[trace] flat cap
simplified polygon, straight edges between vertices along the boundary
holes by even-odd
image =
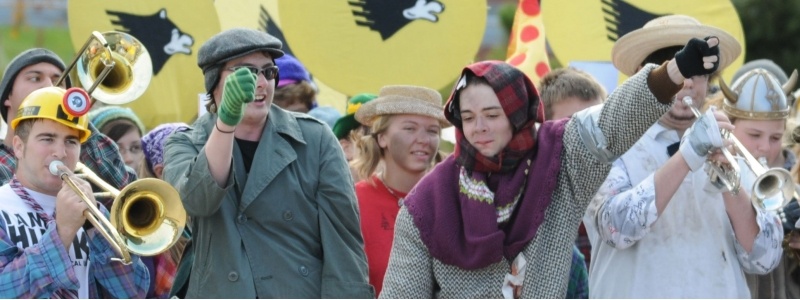
[[[244,28],[234,28],[218,33],[205,42],[200,48],[198,52],[198,65],[202,70],[205,76],[205,84],[207,92],[211,92],[219,79],[219,67],[226,62],[255,52],[265,52],[269,53],[273,60],[284,55],[282,49],[282,42],[278,39],[262,31]]]

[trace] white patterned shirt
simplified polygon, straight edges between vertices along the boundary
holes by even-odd
[[[774,213],[756,209],[756,219],[760,229],[750,253],[746,252],[736,239],[720,191],[712,187],[704,169],[689,173],[659,217],[655,204],[655,185],[653,173],[669,159],[665,147],[679,140],[676,132],[655,123],[633,147],[614,163],[608,177],[588,207],[584,220],[592,246],[592,261],[590,272],[590,298],[750,298],[743,272],[764,274],[775,268],[782,254],[781,242],[783,237],[781,224]]]

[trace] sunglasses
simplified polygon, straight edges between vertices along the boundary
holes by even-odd
[[[276,78],[278,74],[278,67],[273,65],[274,66],[267,66],[260,69],[256,67],[252,66],[238,66],[232,67],[227,70],[231,71],[235,71],[242,68],[248,69],[252,74],[258,75],[259,73],[264,75],[267,80],[272,80]]]

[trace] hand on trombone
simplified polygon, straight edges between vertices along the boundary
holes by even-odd
[[[66,247],[69,247],[78,231],[85,224],[87,220],[84,213],[88,208],[86,202],[74,191],[66,183],[62,181],[62,186],[56,197],[56,212],[55,216],[57,229],[62,241]],[[62,163],[57,165],[58,173],[71,178],[79,187],[84,194],[96,205],[90,184],[77,176]]]

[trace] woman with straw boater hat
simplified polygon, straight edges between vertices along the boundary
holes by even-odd
[[[463,69],[445,106],[445,116],[456,128],[456,151],[420,180],[408,195],[397,217],[392,251],[380,298],[563,298],[567,291],[572,252],[579,222],[589,201],[610,170],[610,163],[625,152],[661,116],[666,113],[685,78],[711,73],[717,68],[715,63],[706,64],[703,60],[718,61],[715,41],[692,40],[683,50],[686,55],[680,56],[661,66],[650,64],[622,84],[603,105],[581,111],[571,118],[545,122],[543,109],[536,88],[525,74],[505,62],[487,61],[472,64]]]
[[[750,294],[743,273],[766,273],[774,268],[781,255],[779,244],[782,237],[782,230],[775,214],[753,206],[750,201],[751,190],[743,188],[728,190],[713,184],[708,171],[710,166],[726,162],[718,151],[725,143],[719,129],[735,130],[728,118],[722,111],[711,109],[701,113],[695,110],[704,105],[711,72],[684,76],[683,87],[677,94],[673,107],[654,124],[631,149],[614,162],[607,178],[588,207],[584,221],[592,243],[592,264],[590,270],[590,298],[748,298]],[[729,65],[741,53],[741,47],[731,35],[720,29],[702,24],[688,16],[672,15],[653,19],[643,27],[620,38],[612,49],[613,64],[624,73],[630,75],[639,67],[648,63],[662,63],[672,57],[667,65],[692,55],[680,47],[690,39],[689,45],[698,46],[719,44],[719,57],[702,60],[707,64],[718,63],[720,70]],[[681,73],[687,70],[679,65]]]
[[[441,107],[442,97],[436,90],[414,86],[387,86],[382,88],[378,97],[362,105],[355,114],[355,118],[359,123],[371,127],[370,134],[361,138],[360,151],[353,164],[360,178],[365,179],[355,184],[361,218],[361,226],[369,268],[370,283],[375,288],[376,294],[380,292],[391,249],[394,231],[394,223],[405,196],[433,165],[438,150],[441,128],[451,126],[444,117]],[[382,171],[376,173],[379,163],[383,163]]]
[[[730,89],[724,81],[720,79],[721,96],[708,103],[721,108],[735,127],[732,133],[752,156],[766,169],[774,168],[788,171],[793,166],[784,164],[786,160],[783,154],[783,141],[789,116],[791,101],[787,95],[791,93],[797,81],[796,69],[788,79],[780,68],[770,71],[763,68],[757,68],[738,72]],[[747,280],[753,298],[766,298],[789,299],[800,297],[800,289],[789,271],[798,265],[798,250],[784,245],[784,254],[781,258],[781,262],[775,270],[763,276],[748,273]],[[796,200],[792,200],[795,182],[790,176],[784,184],[791,186],[787,194],[777,193],[773,196],[763,200],[765,207],[777,208],[791,200],[793,204],[782,207],[777,211],[782,220],[784,233],[788,239],[791,235],[798,217],[793,213],[783,213],[789,207],[797,208]],[[742,174],[742,185],[748,189],[752,189],[756,175],[743,159],[737,156]]]

